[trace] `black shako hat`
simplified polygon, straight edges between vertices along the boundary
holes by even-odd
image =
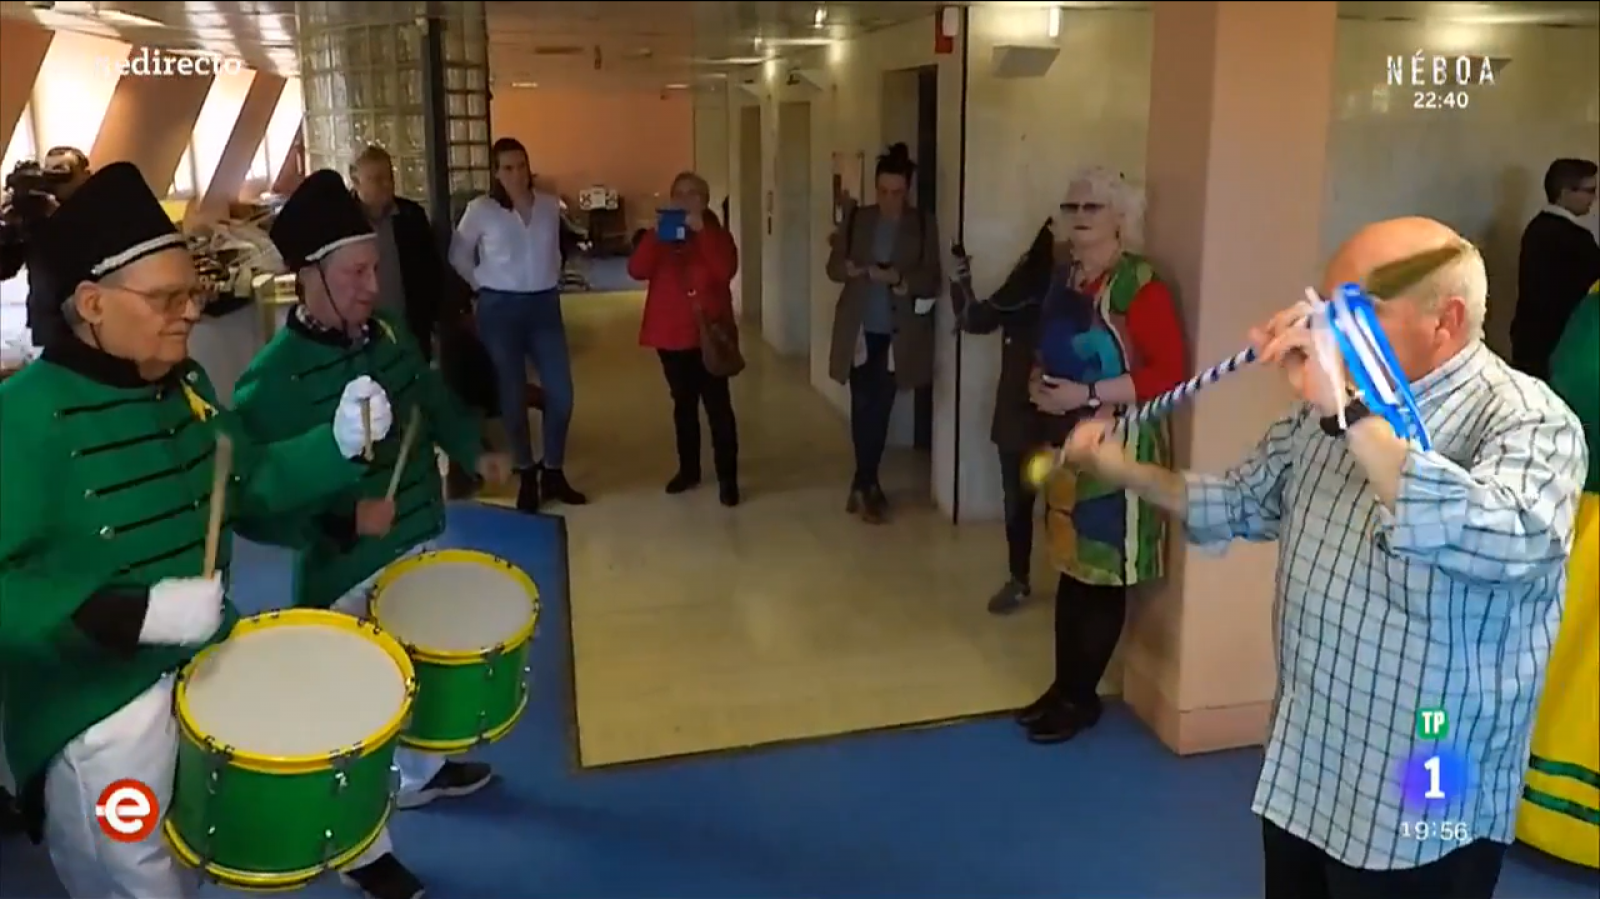
[[[186,240],[134,164],[120,161],[95,172],[47,219],[39,235],[35,261],[45,270],[50,298],[49,309],[61,314],[62,305],[73,295],[80,283],[97,281],[148,256],[172,248],[188,248]]]
[[[339,248],[361,240],[374,238],[376,234],[359,203],[346,188],[343,178],[332,169],[322,169],[313,173],[297,187],[278,214],[269,231],[269,236],[289,271],[296,271],[317,263]]]

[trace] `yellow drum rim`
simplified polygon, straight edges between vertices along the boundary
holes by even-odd
[[[203,747],[222,753],[233,767],[270,774],[299,774],[331,769],[339,759],[365,756],[393,741],[403,729],[411,712],[417,685],[414,665],[401,643],[372,622],[330,610],[297,608],[268,612],[239,620],[225,640],[201,651],[182,668],[175,686],[175,713],[183,732]],[[207,733],[194,717],[186,688],[190,677],[227,641],[248,633],[293,626],[327,626],[374,642],[399,669],[405,686],[405,695],[400,707],[380,730],[355,745],[320,754],[286,757],[251,752],[229,745]]]
[[[401,559],[386,567],[376,580],[369,610],[370,618],[382,625],[382,603],[389,587],[409,573],[438,564],[470,564],[488,567],[509,577],[521,587],[531,601],[532,613],[527,623],[506,640],[495,646],[470,650],[446,650],[400,642],[417,662],[444,665],[469,665],[478,663],[491,656],[513,651],[531,640],[536,630],[541,610],[538,588],[528,574],[508,561],[492,554],[474,550],[448,549],[421,553]]]
[[[163,834],[169,847],[182,863],[193,869],[202,870],[223,885],[237,890],[262,893],[285,892],[302,888],[331,870],[341,869],[357,858],[378,841],[393,814],[393,803],[391,802],[376,827],[353,847],[331,858],[325,865],[285,873],[265,874],[238,871],[214,864],[205,864],[200,857],[181,837],[171,819],[163,821]]]
[[[480,745],[492,744],[503,738],[520,722],[530,702],[530,691],[524,685],[517,707],[507,721],[484,733],[481,738],[476,737],[453,740],[433,740],[421,739],[402,734],[399,743],[410,748],[427,753],[452,755],[466,752]]]

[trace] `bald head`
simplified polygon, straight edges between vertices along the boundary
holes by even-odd
[[[1466,252],[1399,296],[1378,298],[1378,318],[1406,374],[1412,381],[1422,377],[1466,347],[1482,338],[1487,302],[1487,278],[1482,256],[1454,230],[1435,220],[1419,217],[1405,217],[1375,223],[1362,228],[1335,252],[1326,269],[1323,289],[1330,293],[1342,283],[1365,283],[1373,269],[1416,255],[1453,246],[1465,246]]]

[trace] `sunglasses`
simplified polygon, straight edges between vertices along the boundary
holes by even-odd
[[[1065,202],[1060,205],[1060,210],[1065,214],[1075,214],[1080,212],[1089,213],[1096,213],[1101,211],[1105,208],[1106,204],[1097,202],[1087,202],[1083,203],[1071,202]]]

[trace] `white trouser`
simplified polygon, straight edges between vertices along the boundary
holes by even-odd
[[[152,790],[164,815],[172,799],[179,736],[172,710],[174,677],[170,675],[69,743],[48,768],[45,787],[45,840],[56,872],[71,899],[187,899],[198,894],[200,875],[176,862],[159,831],[137,843],[115,842],[101,830],[95,810],[104,788],[121,779],[138,779]]]
[[[402,794],[418,792],[429,783],[445,764],[444,756],[425,754],[401,746],[396,752],[395,763],[400,775],[400,790]],[[344,594],[332,605],[332,610],[363,618],[367,616],[373,585],[381,572],[373,575]],[[360,868],[375,861],[383,855],[393,851],[393,844],[386,827],[373,845],[344,868],[348,871]],[[434,550],[436,546],[433,541],[424,541],[401,556],[403,558]]]

